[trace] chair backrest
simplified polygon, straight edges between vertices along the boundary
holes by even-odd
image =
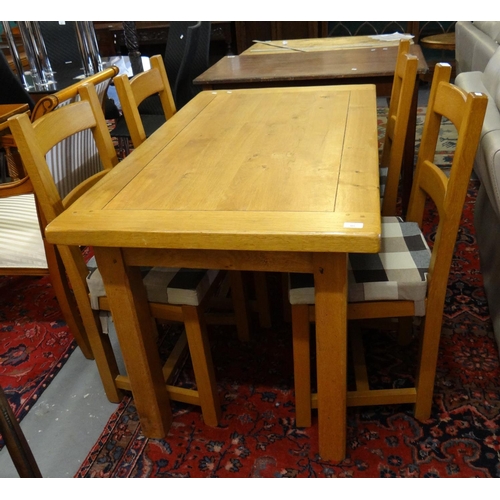
[[[417,72],[418,58],[409,54],[410,40],[401,40],[399,47],[390,100],[385,137],[380,164],[381,168],[387,170],[384,193],[380,193],[383,199],[382,206],[382,216],[395,215],[397,201],[398,189],[410,111],[414,91]]]
[[[46,223],[50,222],[113,167],[119,162],[104,116],[95,87],[91,84],[84,84],[78,91],[82,100],[65,105],[31,123],[27,115],[17,115],[9,119],[9,125],[27,172],[32,184]],[[88,177],[76,186],[70,194],[63,200],[58,190],[45,156],[55,146],[64,140],[87,129],[91,131],[100,157],[102,162],[103,170]]]
[[[176,108],[164,64],[161,56],[157,55],[150,58],[151,69],[134,76],[130,81],[126,75],[120,75],[114,78],[114,83],[122,108],[123,115],[125,119],[134,147],[138,147],[146,138],[146,133],[140,116],[139,109],[140,104],[147,98],[154,95],[158,95],[166,119],[168,120],[176,112]]]
[[[451,72],[451,65],[442,62],[435,67],[426,116],[412,188],[406,220],[416,222],[421,226],[427,197],[433,200],[439,215],[439,222],[432,250],[432,254],[428,277],[428,301],[442,306],[444,302],[449,272],[466,195],[481,131],[488,99],[483,93],[468,93],[449,83]],[[451,121],[457,130],[458,138],[449,177],[434,163],[435,153],[442,117]]]
[[[192,97],[192,84],[191,73],[198,48],[199,36],[200,38],[201,21],[187,28],[187,39],[182,61],[177,76],[173,90],[173,95],[177,108],[179,109],[185,105]]]
[[[211,29],[211,21],[201,21],[188,28],[187,42],[184,56],[175,85],[173,94],[178,110],[201,91],[201,87],[193,84],[193,80],[205,71],[209,66],[209,56]]]
[[[170,24],[167,39],[164,57],[164,62],[167,74],[172,87],[174,88],[183,59],[187,41],[188,28],[198,22],[195,21],[172,21]]]
[[[65,196],[77,185],[88,177],[102,170],[101,162],[90,130],[83,130],[79,133],[65,139],[56,145],[47,154],[47,162],[61,196]],[[80,100],[78,89],[83,85],[90,83],[95,86],[101,107],[102,107],[111,80],[118,72],[118,67],[112,66],[58,92],[47,96],[38,101],[32,113],[32,121],[36,121],[41,117],[59,108]]]

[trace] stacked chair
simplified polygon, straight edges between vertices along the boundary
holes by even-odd
[[[483,94],[466,93],[449,83],[451,68],[448,64],[438,64],[435,69],[406,220],[391,216],[382,218],[381,250],[379,254],[350,254],[348,270],[348,320],[376,320],[381,318],[398,319],[421,317],[422,321],[415,387],[382,389],[371,389],[366,368],[363,343],[349,330],[357,389],[347,392],[347,406],[354,406],[414,403],[415,418],[425,420],[430,416],[447,282],[463,208],[488,98]],[[289,294],[292,311],[292,318],[297,426],[311,426],[311,409],[317,402],[310,383],[310,322],[314,320],[314,284],[311,276],[291,274]],[[449,178],[433,162],[442,118],[448,118],[457,127],[458,139]],[[431,251],[421,230],[425,205],[428,196],[435,203],[439,216],[439,223],[434,243]]]
[[[77,199],[117,165],[118,159],[93,85],[83,85],[78,89],[82,100],[51,112],[32,124],[26,116],[16,116],[9,120],[9,124],[38,200],[44,220],[49,223],[70,206]],[[170,399],[201,406],[205,423],[209,425],[217,425],[220,417],[220,406],[203,312],[225,273],[214,270],[197,270],[153,268],[145,272],[144,282],[150,303],[151,316],[158,320],[174,321],[184,323],[185,333],[181,336],[164,367],[164,374]],[[99,315],[101,311],[109,311],[108,301],[93,258],[88,268],[79,247],[57,246],[72,286],[97,365],[108,399],[117,402],[121,400],[123,390],[132,390],[127,375],[119,372],[116,357],[109,338],[103,331]],[[103,168],[100,172],[79,183],[64,199],[60,196],[52,175],[45,159],[45,154],[59,141],[84,130],[91,130],[95,140]],[[197,391],[175,386],[170,382],[170,376],[175,372],[178,361],[182,360],[187,343],[189,348],[197,386]],[[235,285],[232,291],[236,314],[245,306],[243,290]],[[67,176],[71,176],[72,163],[67,163]]]

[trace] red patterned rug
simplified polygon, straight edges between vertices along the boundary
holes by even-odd
[[[64,320],[53,290],[49,277],[11,276],[1,276],[0,281],[0,383],[18,419],[22,419],[37,400],[77,346]]]
[[[107,424],[100,438],[84,461],[75,477],[455,477],[500,477],[500,370],[497,346],[494,340],[482,283],[472,221],[477,185],[471,182],[449,282],[432,414],[428,421],[420,422],[413,418],[411,408],[405,405],[380,407],[352,408],[348,410],[347,458],[339,463],[323,461],[318,455],[316,415],[311,428],[299,429],[295,424],[290,325],[255,332],[250,344],[239,343],[231,327],[212,327],[210,333],[219,391],[223,405],[223,417],[218,428],[205,427],[198,408],[173,402],[174,422],[166,439],[147,439],[142,433],[132,397],[125,398]],[[416,341],[405,347],[399,346],[391,334],[366,330],[372,382],[381,387],[405,386],[413,381]],[[171,326],[163,337],[162,347],[167,351],[179,329]],[[186,386],[192,385],[192,371],[187,365],[179,377]],[[425,230],[431,243],[435,233],[432,221]],[[435,217],[434,211],[429,207],[429,218]]]

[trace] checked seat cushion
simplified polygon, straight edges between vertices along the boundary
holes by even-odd
[[[143,280],[149,301],[159,303],[177,305],[186,305],[199,306],[219,272],[215,270],[153,267],[142,269]],[[93,256],[86,265],[89,271],[87,278],[92,308],[99,310],[99,297],[106,296],[103,281],[95,259]]]
[[[376,254],[349,254],[348,265],[348,302],[357,302],[391,300],[412,300],[415,304],[415,316],[425,316],[425,301],[427,289],[427,274],[430,263],[431,252],[423,235],[417,223],[403,221],[397,217],[382,217],[381,251]],[[315,300],[313,274],[293,273],[289,277],[289,299],[291,304],[314,304]]]

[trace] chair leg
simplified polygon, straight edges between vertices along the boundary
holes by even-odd
[[[271,316],[267,281],[266,272],[253,272],[253,276],[255,289],[255,294],[260,326],[264,328],[271,328],[272,323],[271,320]]]
[[[289,299],[289,279],[287,273],[281,273],[282,281],[282,293],[283,315],[283,321],[286,323],[291,323],[292,319],[291,307]]]
[[[229,274],[232,300],[235,313],[236,326],[239,340],[245,342],[250,340],[250,318],[247,303],[248,305],[248,300],[244,285],[242,272],[238,271],[230,271]]]
[[[62,262],[57,250],[54,246],[46,243],[44,239],[44,244],[51,281],[60,307],[66,322],[77,343],[86,359],[94,359],[94,356],[87,333],[82,322],[78,308],[72,292],[69,287],[66,277],[66,273]]]
[[[20,426],[9,404],[1,387],[0,388],[0,432],[17,471],[22,478],[41,478],[42,476],[34,457]]]
[[[439,347],[442,324],[442,307],[440,312],[437,314],[428,309],[423,325],[419,356],[419,360],[418,371],[416,381],[416,389],[415,418],[422,421],[430,418],[432,406],[436,370],[438,358]]]
[[[116,378],[119,374],[119,371],[116,359],[109,336],[103,333],[99,317],[98,312],[91,309],[89,300],[87,287],[84,279],[75,267],[76,257],[71,256],[72,252],[76,254],[81,251],[77,248],[69,247],[60,247],[62,258],[67,262],[66,271],[73,288],[74,294],[81,316],[82,321],[92,349],[92,351],[106,395],[109,401],[115,403],[119,403],[123,397],[123,392],[116,387]]]
[[[293,355],[296,416],[296,427],[311,427],[311,384],[310,351],[310,338],[309,305],[293,305],[291,309],[292,319]]]
[[[198,308],[193,306],[183,306],[184,323],[198,392],[205,424],[212,426],[217,426],[221,416],[221,411],[214,370],[206,328],[205,321]]]

